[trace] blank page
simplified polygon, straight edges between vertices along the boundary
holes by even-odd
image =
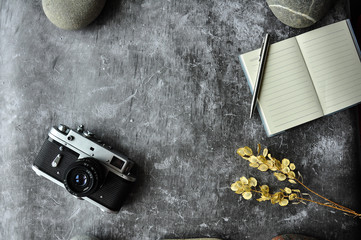
[[[355,104],[361,101],[361,63],[348,26],[347,21],[342,21],[312,31],[298,36],[296,38],[298,42],[311,76],[325,115],[329,114]]]
[[[259,97],[258,106],[263,120],[269,135],[271,135],[287,129],[323,116],[323,112],[304,61],[295,38],[292,38],[273,44],[270,47],[263,80]],[[260,49],[241,55],[241,61],[252,89],[253,89],[257,74]]]

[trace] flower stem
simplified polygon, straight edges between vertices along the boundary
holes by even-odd
[[[339,210],[343,210],[357,214],[356,212],[348,208],[338,204],[330,200],[315,192],[306,186],[300,181],[296,178],[293,179],[296,181],[305,188],[312,193],[321,198],[338,207],[336,208],[337,207],[333,207]],[[323,204],[319,204],[322,205],[330,206],[331,205]],[[311,201],[313,200],[308,200]],[[318,203],[317,201],[316,203]]]
[[[358,217],[361,217],[361,214],[359,214],[356,212],[352,210],[347,209],[338,207],[331,205],[319,202],[304,198],[300,197],[295,198],[297,199],[310,202],[318,204],[324,206],[332,208],[338,210],[349,213]]]

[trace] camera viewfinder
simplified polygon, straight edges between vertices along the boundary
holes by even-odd
[[[124,161],[123,161],[118,158],[114,156],[113,157],[110,163],[110,164],[120,169],[123,167],[124,163]]]

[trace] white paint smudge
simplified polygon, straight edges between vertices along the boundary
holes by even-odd
[[[294,222],[302,220],[308,216],[307,212],[304,210],[300,212],[295,215],[292,216],[288,218],[285,218],[284,221],[287,221]]]
[[[95,114],[99,117],[105,118],[108,119],[113,118],[116,116],[118,108],[118,104],[103,103],[95,107]]]
[[[173,157],[167,157],[169,158],[165,158],[165,160],[163,162],[159,163],[155,163],[154,166],[156,169],[161,170],[167,169],[171,167],[173,162],[175,161],[171,158]]]
[[[205,223],[203,223],[199,225],[201,228],[208,228],[208,225]]]

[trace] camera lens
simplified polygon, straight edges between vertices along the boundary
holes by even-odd
[[[102,183],[103,179],[103,167],[98,163],[96,159],[89,158],[85,158],[77,161],[70,165],[67,170],[65,174],[64,180],[64,184],[67,190],[72,194],[78,197],[84,197],[88,196],[98,190]]]
[[[76,174],[74,180],[75,185],[79,186],[81,187],[86,185],[88,180],[88,175],[85,173],[78,173],[80,174]]]

